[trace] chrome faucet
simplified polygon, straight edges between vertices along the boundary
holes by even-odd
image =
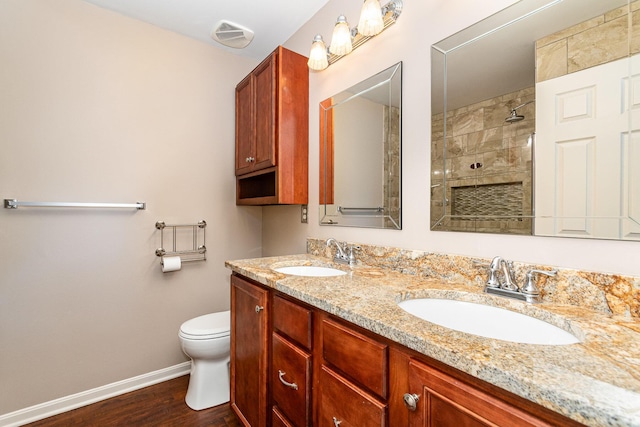
[[[326,241],[326,245],[329,247],[332,243],[336,246],[337,250],[333,260],[338,263],[345,264],[352,266],[356,264],[354,249],[359,249],[359,246],[349,245],[345,242],[341,244],[334,238],[330,238]]]
[[[527,273],[525,285],[521,288],[517,285],[513,275],[513,262],[505,260],[499,256],[495,256],[489,265],[489,274],[484,291],[487,293],[504,296],[532,303],[537,303],[541,302],[541,296],[536,284],[535,277],[536,274],[543,274],[549,276],[556,276],[557,270],[545,271],[532,269]],[[501,275],[502,281],[500,280]]]

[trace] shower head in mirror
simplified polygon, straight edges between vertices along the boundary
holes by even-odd
[[[524,106],[534,102],[534,100],[533,100],[526,102],[512,109],[510,114],[505,120],[505,122],[509,123],[518,122],[524,119],[524,115],[518,115],[517,112],[518,109]]]
[[[509,123],[518,122],[524,119],[524,115],[518,115],[516,111],[516,109],[513,109],[510,114],[505,120],[505,122]]]

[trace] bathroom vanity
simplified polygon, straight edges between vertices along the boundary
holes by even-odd
[[[400,273],[384,268],[359,265],[354,267],[338,266],[326,258],[308,254],[226,262],[232,271],[232,314],[231,405],[245,425],[264,426],[356,425],[361,426],[476,425],[523,426],[620,425],[640,425],[640,413],[637,408],[640,395],[637,360],[640,334],[637,321],[630,321],[628,325],[578,307],[543,303],[535,306],[482,293],[482,287]],[[521,344],[485,338],[444,328],[412,316],[398,307],[399,301],[422,297],[462,299],[492,304],[538,316],[540,312],[548,312],[555,322],[560,317],[568,322],[564,324],[582,343],[565,346]],[[333,277],[310,277],[286,275],[273,270],[285,265],[322,265],[344,270],[347,274]]]

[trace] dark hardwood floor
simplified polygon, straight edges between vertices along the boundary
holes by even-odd
[[[184,401],[189,378],[187,375],[125,394],[32,423],[25,425],[31,427],[112,426],[189,426],[240,427],[240,423],[230,407],[228,403],[200,411],[194,411],[189,408]]]

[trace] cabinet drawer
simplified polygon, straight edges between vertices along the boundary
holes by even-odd
[[[280,332],[301,346],[309,350],[312,348],[312,311],[308,309],[279,296],[275,296],[273,300],[273,325],[274,329]]]
[[[319,410],[318,414],[319,420],[318,425],[322,427],[333,427],[339,424],[342,427],[378,427],[387,425],[387,405],[358,387],[323,364],[321,369],[320,382]]]
[[[302,427],[310,425],[311,401],[310,397],[311,385],[311,355],[296,346],[278,334],[273,332],[272,345],[272,368],[272,395],[274,403],[279,409],[294,425]]]
[[[272,427],[295,427],[294,425],[290,423],[287,419],[275,405],[272,410]]]
[[[387,346],[329,319],[324,319],[322,326],[322,337],[323,347],[322,351],[324,360],[337,368],[343,373],[386,400],[388,392],[388,381],[387,377],[388,367],[388,350]]]

